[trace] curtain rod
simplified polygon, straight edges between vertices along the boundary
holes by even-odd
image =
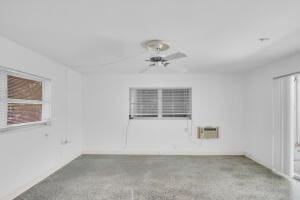
[[[300,71],[298,71],[296,72],[287,74],[279,76],[273,78],[274,80],[277,79],[286,77],[298,74],[300,74]]]

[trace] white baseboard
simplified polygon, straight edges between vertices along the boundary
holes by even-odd
[[[300,181],[300,175],[296,174],[294,174],[294,178],[299,181]]]
[[[263,161],[262,161],[251,154],[250,154],[246,152],[245,153],[244,155],[246,155],[244,156],[252,160],[265,167],[271,170],[273,170],[272,166]]]
[[[105,149],[107,150],[102,149],[104,150],[85,150],[81,153],[83,154],[106,155],[104,154],[111,155],[244,155],[244,152],[240,151],[216,152],[203,152],[199,151],[183,150],[136,150],[117,149],[113,150],[114,149],[109,150]]]
[[[64,162],[59,164],[55,167],[49,170],[37,177],[33,179],[24,185],[18,188],[12,192],[3,196],[4,197],[0,197],[0,200],[11,200],[15,198],[35,185],[52,174],[66,165],[76,158],[82,154],[80,153],[73,156]]]
[[[259,159],[258,159],[254,156],[246,152],[245,155],[248,158],[267,168],[271,170],[274,173],[291,181],[296,181],[293,178],[276,170],[270,165],[264,162]]]

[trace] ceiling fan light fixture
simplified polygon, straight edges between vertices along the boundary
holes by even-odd
[[[170,47],[169,43],[165,42],[167,41],[159,40],[149,40],[142,43],[142,46],[150,51],[155,51],[155,53],[157,54],[144,61],[149,62],[148,69],[151,68],[155,67],[156,68],[162,68],[167,69],[172,71],[185,72],[187,70],[179,67],[175,68],[171,67],[170,69],[168,65],[171,63],[168,61],[171,61],[187,57],[187,55],[181,52],[178,52],[167,55],[160,55],[160,51],[164,51],[169,49]],[[139,73],[143,73],[147,71],[148,70],[144,69]]]

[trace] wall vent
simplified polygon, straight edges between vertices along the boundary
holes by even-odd
[[[198,127],[197,130],[197,137],[200,139],[215,139],[219,138],[219,127]]]

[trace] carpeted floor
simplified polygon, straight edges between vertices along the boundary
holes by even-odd
[[[146,156],[102,155],[83,155],[15,199],[16,200],[296,200],[300,200],[300,190],[299,183],[285,179],[274,174],[266,168],[243,156]]]

